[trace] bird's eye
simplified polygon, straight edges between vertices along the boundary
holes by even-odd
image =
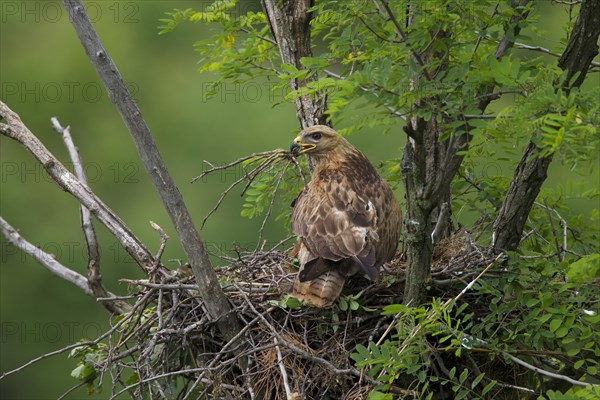
[[[321,139],[322,135],[321,132],[315,132],[310,135],[310,138],[316,141],[320,139]]]

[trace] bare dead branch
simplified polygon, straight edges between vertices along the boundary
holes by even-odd
[[[289,383],[287,373],[285,367],[283,363],[283,358],[279,347],[276,339],[274,339],[275,348],[276,350],[278,363],[283,382],[285,390],[287,400],[292,400],[297,396],[293,396]]]
[[[559,255],[560,262],[564,261],[565,254],[568,252],[568,239],[567,230],[568,226],[566,221],[564,219],[556,209],[548,206],[545,198],[543,204],[534,201],[534,205],[535,205],[547,211],[549,223],[555,240],[555,244],[558,256]],[[553,221],[552,216],[552,212],[556,215],[559,220],[560,225],[562,229],[562,237],[561,244],[559,244],[559,240],[556,228]]]
[[[155,264],[150,272],[150,275],[153,275],[160,266],[161,265],[160,261],[164,252],[166,245],[167,241],[169,237],[160,226],[152,221],[149,222],[151,226],[159,235],[161,242],[159,248],[155,257]]]
[[[102,284],[102,279],[100,271],[100,255],[98,243],[94,227],[89,209],[80,204],[80,217],[88,254],[88,272],[87,277],[89,285],[94,294],[98,298],[102,298],[107,297],[107,293]],[[52,117],[51,122],[53,127],[62,137],[74,167],[75,174],[82,184],[89,187],[79,153],[74,143],[71,135],[69,126],[63,127],[56,117]]]
[[[345,375],[350,374],[358,377],[360,376],[360,372],[354,368],[344,369],[339,369],[330,362],[323,358],[314,355],[302,349],[285,339],[261,313],[257,311],[255,307],[248,297],[241,291],[245,301],[250,308],[262,321],[269,329],[280,345],[283,345],[293,352],[311,361],[322,365],[336,374]],[[376,384],[381,384],[378,381],[370,380]]]
[[[278,189],[287,169],[291,163],[289,160],[288,162],[279,172],[275,180],[275,184],[272,192],[270,201],[269,206],[266,212],[260,227],[258,231],[258,236],[257,247],[260,243],[262,241],[264,228],[268,219],[272,212],[274,204],[275,198],[275,194],[277,193]]]
[[[199,290],[197,286],[192,284],[187,284],[175,283],[171,284],[167,283],[156,283],[141,279],[137,280],[129,279],[121,279],[118,281],[133,285],[137,285],[150,288],[169,290],[188,290],[197,291]]]
[[[8,242],[30,255],[44,267],[57,276],[73,284],[82,290],[89,296],[95,296],[88,284],[88,280],[82,275],[66,267],[57,261],[52,255],[45,252],[24,239],[18,232],[0,216],[0,229]]]
[[[506,351],[500,351],[501,354],[508,358],[515,363],[528,369],[540,374],[548,377],[565,381],[575,386],[586,387],[590,386],[595,387],[600,386],[599,384],[594,384],[586,382],[579,381],[571,378],[565,375],[556,373],[542,369],[528,363],[513,355]],[[476,344],[480,346],[488,345],[488,342],[484,340],[479,338],[473,337],[463,332],[459,333],[463,338],[467,339],[469,343]],[[467,347],[471,348],[472,346]]]
[[[194,225],[180,192],[169,174],[140,110],[127,88],[116,66],[101,42],[88,16],[81,0],[63,0],[64,7],[68,12],[69,18],[91,62],[108,91],[111,100],[115,104],[133,139],[143,164],[161,198],[178,235],[196,278],[201,294],[206,300],[206,305],[212,317],[218,321],[219,329],[225,338],[232,338],[240,329],[240,325],[231,311],[229,303],[219,284],[205,247]]]
[[[532,51],[541,52],[555,57],[560,58],[563,56],[561,53],[557,53],[553,52],[549,49],[545,48],[541,46],[535,46],[522,43],[518,42],[514,42],[514,47],[521,49],[529,50]],[[596,67],[600,67],[600,62],[592,61],[589,65]]]
[[[522,366],[535,372],[548,377],[565,381],[575,386],[585,387],[590,386],[600,386],[600,385],[579,381],[571,378],[565,375],[560,374],[548,371],[545,370],[532,365],[504,351],[503,350],[502,354],[510,359],[517,364]]]
[[[84,381],[77,384],[70,388],[57,398],[57,400],[61,400],[65,399],[68,395],[86,384],[87,382]]]
[[[22,122],[17,114],[10,110],[7,105],[0,101],[0,115],[6,119],[7,123],[0,123],[0,133],[18,142],[26,148],[40,163],[57,184],[76,198],[83,205],[91,211],[111,232],[119,241],[123,247],[142,268],[148,270],[154,263],[154,258],[141,242],[109,207],[100,200],[87,186],[82,183],[70,172],[47,149],[31,132]]]
[[[201,223],[200,228],[202,229],[210,216],[215,212],[216,212],[224,200],[228,193],[244,180],[246,179],[246,176],[243,176],[234,182],[226,189],[221,194],[217,202],[216,203],[203,219]]]
[[[199,180],[217,171],[228,169],[244,163],[250,160],[260,160],[271,157],[275,155],[283,157],[286,156],[286,152],[289,156],[289,152],[282,149],[278,149],[274,150],[255,153],[251,154],[240,158],[236,160],[226,164],[222,165],[215,165],[206,160],[203,161],[211,167],[204,171],[198,176],[192,179],[190,183],[194,183]]]
[[[146,295],[139,299],[134,306],[133,305],[126,315],[115,324],[112,328],[101,335],[97,338],[91,341],[81,342],[69,345],[57,350],[39,356],[31,360],[19,367],[10,371],[5,372],[0,375],[0,380],[8,376],[18,372],[38,362],[50,357],[61,354],[79,347],[93,346],[99,343],[103,340],[111,335],[132,318],[139,307],[144,304],[148,297],[148,293]]]
[[[82,275],[63,265],[55,259],[52,255],[45,252],[29,242],[18,233],[18,232],[0,216],[0,229],[8,242],[30,255],[41,265],[60,278],[69,282],[80,288],[86,294],[97,299],[105,309],[114,314],[119,314],[128,312],[131,308],[127,303],[118,298],[113,294],[105,290],[102,291],[103,297],[101,302],[98,295],[92,288],[88,279]]]

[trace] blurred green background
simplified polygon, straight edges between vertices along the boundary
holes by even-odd
[[[224,172],[192,185],[189,181],[204,170],[203,159],[219,165],[254,152],[287,147],[299,129],[293,105],[270,91],[271,84],[264,82],[226,86],[214,99],[202,100],[210,76],[197,73],[197,57],[191,44],[210,35],[211,26],[183,24],[172,33],[158,37],[158,20],[171,9],[192,7],[199,10],[210,2],[166,1],[90,1],[85,3],[103,43],[133,92],[168,167],[198,225],[217,200],[221,192],[239,176],[239,170]],[[162,260],[185,258],[163,207],[143,169],[129,134],[102,86],[84,52],[61,4],[53,1],[2,1],[0,13],[0,98],[16,111],[35,135],[63,162],[70,163],[61,139],[51,128],[50,117],[57,116],[63,125],[70,125],[92,188],[154,253],[160,240],[149,224],[150,219],[162,226],[171,238]],[[107,312],[71,284],[54,277],[28,256],[8,245],[3,236],[0,240],[0,372],[6,372],[39,355],[60,348],[82,338],[94,338],[108,328]],[[11,140],[0,136],[0,215],[40,248],[55,255],[60,262],[85,275],[87,259],[79,222],[78,202],[54,185],[32,156]],[[1,399],[55,399],[78,382],[68,375],[76,363],[63,354],[45,360],[0,381]],[[255,244],[260,221],[240,217],[242,201],[238,190],[228,197],[201,232],[217,264],[222,263],[217,256],[239,245],[251,249]],[[96,223],[102,254],[102,271],[106,288],[118,294],[127,294],[128,288],[117,279],[143,277],[139,269],[102,225]],[[379,130],[364,131],[349,138],[374,162],[399,157],[404,138],[399,124],[386,135]],[[567,13],[540,3],[543,24],[550,32],[566,20]],[[265,232],[267,243],[276,243],[288,234],[278,221],[269,223]],[[484,159],[479,172],[512,175],[511,167]],[[569,168],[554,164],[550,186],[569,180]],[[258,1],[240,2],[239,11],[259,10]],[[558,33],[539,45],[550,47],[558,46]],[[83,388],[68,395],[68,399],[88,398]],[[581,177],[591,186],[597,177]],[[108,392],[94,398],[107,398]]]

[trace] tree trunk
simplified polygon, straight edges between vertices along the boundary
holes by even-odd
[[[564,70],[568,71],[565,85],[569,85],[570,81],[577,72],[581,72],[575,81],[571,83],[572,87],[578,87],[583,83],[593,59],[599,53],[598,40],[600,29],[600,1],[596,0],[586,0],[582,2],[581,8],[569,41],[558,63],[559,67]],[[563,87],[568,90],[568,86]]]
[[[405,240],[407,251],[408,269],[403,302],[416,307],[427,300],[427,288],[431,280],[431,266],[434,244],[451,233],[451,183],[462,163],[471,138],[470,127],[466,120],[462,128],[457,128],[453,135],[443,142],[439,138],[443,132],[436,122],[437,115],[433,115],[430,121],[425,121],[420,118],[413,118],[405,128],[408,137],[401,164],[401,169],[406,192],[407,208],[405,222]],[[508,37],[515,37],[520,31],[519,22],[528,15],[526,7],[529,0],[519,0],[512,3],[516,11],[510,22],[506,36],[501,40],[494,54],[497,59],[501,59],[514,42]],[[444,60],[447,55],[444,51],[421,53],[414,52],[415,61],[424,68],[422,74],[415,77],[414,85],[418,86],[419,80],[434,78],[447,69],[444,61],[435,72],[426,72],[426,67],[433,58]],[[478,105],[479,110],[483,113],[494,97],[486,96]],[[483,88],[482,93],[493,94],[494,86]],[[421,106],[428,102],[440,102],[439,98],[421,100]],[[449,32],[439,31],[433,35],[437,37],[449,36]],[[399,34],[404,35],[400,27]],[[407,23],[412,23],[410,16]]]
[[[519,245],[527,218],[546,178],[548,169],[552,161],[552,157],[538,157],[540,151],[533,141],[530,141],[516,169],[514,177],[511,182],[504,201],[493,224],[493,248],[498,251],[511,251],[516,249]],[[587,0],[582,3],[580,11],[570,39],[563,54],[559,60],[558,64],[562,69],[567,71],[567,78],[561,88],[568,92],[571,87],[577,87],[582,84],[593,59],[598,53],[598,38],[600,34],[600,0]],[[574,82],[570,82],[577,72],[581,73]]]
[[[433,251],[433,243],[430,237],[431,229],[431,204],[428,199],[423,197],[423,189],[427,183],[427,169],[423,157],[427,151],[423,146],[422,141],[415,134],[414,130],[418,129],[418,121],[412,121],[405,129],[409,134],[409,138],[405,146],[401,164],[401,172],[406,191],[406,201],[407,205],[405,221],[405,235],[404,240],[407,251],[408,267],[404,293],[404,303],[415,307],[425,302],[427,295],[427,286],[430,281],[430,268]],[[416,140],[410,136],[416,136]]]
[[[292,65],[299,69],[305,69],[300,61],[302,57],[308,57],[312,56],[310,32],[310,24],[311,15],[308,11],[312,4],[311,0],[263,0],[263,6],[273,36],[278,46],[283,63]],[[312,96],[305,95],[295,101],[296,113],[302,129],[317,124],[326,124],[326,119],[324,113],[326,109],[326,98],[320,95]],[[317,79],[314,75],[302,81],[293,78],[290,82],[291,90],[296,90]]]
[[[493,227],[493,240],[495,248],[499,250],[515,250],[520,242],[523,229],[536,197],[547,177],[547,169],[551,162],[551,157],[538,158],[539,150],[536,145],[530,142],[525,151],[519,163],[512,181]]]

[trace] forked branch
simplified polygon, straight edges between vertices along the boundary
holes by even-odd
[[[17,115],[7,105],[0,101],[0,115],[5,119],[7,123],[0,123],[0,133],[18,142],[32,154],[44,168],[49,175],[59,186],[72,195],[84,206],[92,212],[109,230],[119,241],[123,247],[142,269],[148,271],[154,263],[154,258],[150,252],[109,207],[105,204],[84,184],[65,167],[39,140],[26,126]]]

